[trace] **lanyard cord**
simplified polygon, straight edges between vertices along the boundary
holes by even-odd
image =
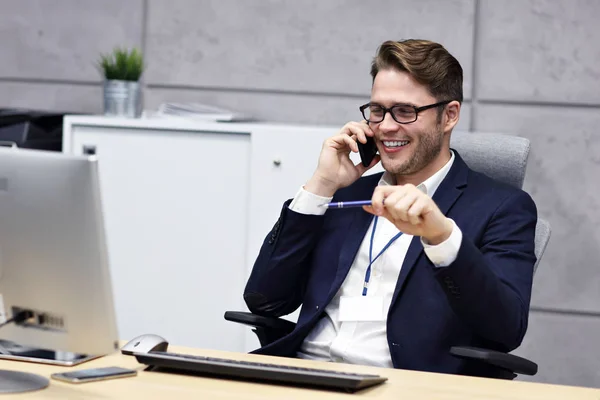
[[[371,234],[369,252],[369,264],[366,271],[362,294],[362,295],[366,297],[371,273],[371,267],[374,262],[402,235],[402,231],[397,234],[388,242],[374,259],[372,258],[373,250],[373,245],[375,232],[378,220],[378,216],[375,216],[374,220],[373,227]]]

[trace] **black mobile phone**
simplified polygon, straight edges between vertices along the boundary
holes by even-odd
[[[364,144],[357,140],[357,142],[359,153],[363,166],[368,167],[377,153],[377,147],[375,141],[373,137],[367,136],[367,142]]]
[[[97,368],[77,370],[68,372],[56,373],[52,374],[50,378],[70,383],[81,383],[105,380],[133,376],[137,376],[137,370],[129,369],[118,367],[104,367],[102,368]]]

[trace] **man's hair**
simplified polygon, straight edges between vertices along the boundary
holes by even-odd
[[[380,70],[393,69],[409,73],[416,81],[425,86],[438,101],[451,100],[463,101],[463,72],[460,63],[440,44],[426,40],[409,39],[402,41],[386,41],[379,48],[371,66],[371,73],[373,81]]]

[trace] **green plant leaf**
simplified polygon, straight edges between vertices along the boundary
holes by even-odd
[[[111,53],[105,54],[101,54],[98,62],[97,63],[98,68],[106,80],[115,80],[138,81],[140,78],[144,70],[144,65],[143,56],[140,50],[136,48],[132,48],[130,51],[125,48],[116,47]]]

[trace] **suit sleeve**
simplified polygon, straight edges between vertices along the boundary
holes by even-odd
[[[456,260],[446,268],[436,268],[435,273],[455,313],[479,335],[503,346],[509,351],[514,349],[520,345],[527,329],[528,317],[534,266],[536,259],[534,249],[537,214],[536,206],[528,194],[519,190],[507,198],[497,209],[488,223],[479,249],[468,237],[463,236]]]
[[[272,230],[263,242],[244,292],[244,299],[250,311],[259,315],[277,317],[291,313],[299,307],[302,302],[310,268],[309,264],[312,251],[315,246],[325,219],[324,215],[308,215],[295,212],[289,209],[290,200],[284,204],[279,218]]]

